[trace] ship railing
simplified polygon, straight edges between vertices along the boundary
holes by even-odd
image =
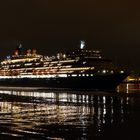
[[[67,71],[72,70],[76,71],[83,70],[92,70],[96,68],[92,67],[80,67],[78,68],[71,68],[59,69],[62,71]]]

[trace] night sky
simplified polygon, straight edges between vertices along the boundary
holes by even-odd
[[[62,50],[66,50],[72,48],[77,48],[81,40],[85,40],[88,48],[97,49],[102,50],[106,57],[113,59],[115,63],[126,68],[140,72],[140,17],[140,5],[138,0],[129,1],[127,0],[2,0],[0,3],[0,45],[1,49],[0,54],[1,58],[12,53],[16,47],[16,43],[21,42],[24,49],[37,49],[39,53],[46,55],[50,55]]]

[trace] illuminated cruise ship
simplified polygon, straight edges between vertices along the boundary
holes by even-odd
[[[97,50],[91,50],[85,49],[85,42],[81,41],[80,48],[73,51],[67,52],[65,54],[59,53],[55,56],[50,57],[37,54],[36,50],[30,51],[32,50],[27,50],[27,54],[23,55],[21,49],[22,45],[19,45],[12,56],[8,56],[4,61],[1,61],[0,74],[0,86],[25,87],[35,87],[52,88],[56,88],[79,89],[93,89],[110,90],[114,89],[127,77],[127,73],[115,67],[112,63],[112,61],[107,59],[103,57],[101,51]]]

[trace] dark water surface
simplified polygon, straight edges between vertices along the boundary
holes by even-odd
[[[19,139],[24,140],[42,140],[46,139],[55,140],[78,140],[107,139],[138,139],[140,132],[140,84],[122,84],[117,90],[117,92],[90,91],[50,91],[29,91],[19,90],[21,91],[13,90],[0,90],[0,140]]]

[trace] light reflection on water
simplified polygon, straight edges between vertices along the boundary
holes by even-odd
[[[71,92],[57,91],[53,92],[47,91],[15,91],[1,90],[0,93],[0,138],[5,138],[10,137],[26,139],[92,139],[96,137],[101,137],[106,135],[110,135],[110,131],[112,128],[116,128],[116,126],[123,124],[129,120],[132,116],[133,118],[135,101],[136,101],[135,97],[127,96],[123,96],[118,93],[111,93],[96,91],[87,92],[81,91],[83,92],[69,91]]]

